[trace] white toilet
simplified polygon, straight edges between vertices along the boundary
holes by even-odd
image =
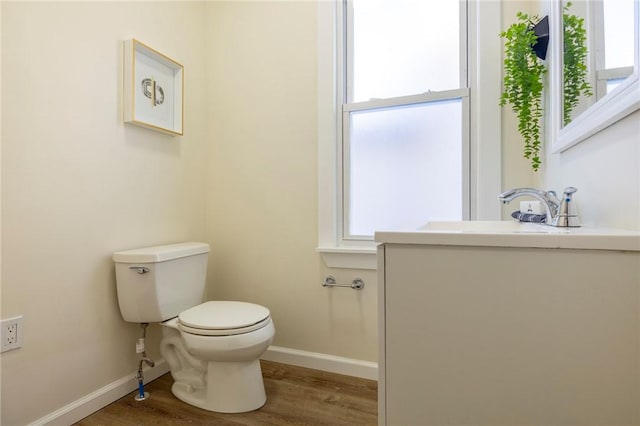
[[[269,310],[262,306],[245,302],[223,301],[203,301],[209,246],[203,243],[189,242],[117,252],[113,254],[116,270],[117,292],[121,314],[126,321],[138,323],[160,322],[164,326],[161,352],[169,367],[175,382],[172,387],[173,394],[186,403],[211,411],[227,413],[245,412],[257,409],[264,405],[266,398],[259,358],[272,342],[275,331]]]

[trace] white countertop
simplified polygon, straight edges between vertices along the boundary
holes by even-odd
[[[575,228],[559,228],[540,224],[528,223],[521,223],[514,220],[507,221],[475,221],[429,222],[418,230],[410,231],[381,231],[375,232],[375,241],[382,243],[469,246],[550,248],[633,251],[640,251],[640,232],[618,229],[599,228],[586,226]]]

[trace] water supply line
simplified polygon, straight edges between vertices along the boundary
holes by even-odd
[[[148,327],[148,323],[141,323],[142,331],[142,337],[137,341],[136,346],[136,353],[140,353],[141,357],[136,378],[138,381],[138,394],[133,398],[137,401],[143,401],[149,397],[149,393],[144,391],[143,364],[144,362],[150,367],[154,367],[155,365],[154,361],[148,357],[145,351],[145,345],[144,343],[146,335],[146,328]]]

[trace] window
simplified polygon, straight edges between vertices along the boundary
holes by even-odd
[[[498,2],[430,2],[422,0],[339,0],[334,2],[319,2],[319,72],[318,87],[319,109],[318,123],[319,159],[319,248],[329,266],[376,268],[367,256],[375,251],[374,233],[377,229],[413,230],[430,220],[498,219],[501,208],[494,198],[500,191],[500,111],[498,105],[501,80],[500,6]]]
[[[466,2],[426,2],[422,0],[344,0],[345,62],[342,69],[345,81],[344,93],[338,99],[338,109],[342,108],[342,178],[343,186],[342,211],[342,238],[348,240],[372,240],[375,230],[416,229],[429,220],[459,220],[468,217],[468,185],[463,176],[468,176],[468,95],[466,71]]]
[[[602,0],[589,3],[591,10],[593,23],[591,28],[593,32],[596,45],[591,53],[595,56],[596,80],[595,89],[596,101],[610,92],[633,73],[634,27],[634,0]]]

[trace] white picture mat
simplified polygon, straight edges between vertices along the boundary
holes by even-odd
[[[135,92],[135,116],[138,120],[156,124],[161,127],[170,128],[174,128],[174,113],[173,108],[175,87],[174,89],[174,70],[166,66],[155,61],[142,53],[137,52],[136,58],[134,88]],[[145,96],[143,88],[143,80],[148,78],[155,81],[157,94],[161,88],[165,98],[159,103],[154,106],[152,99]]]

